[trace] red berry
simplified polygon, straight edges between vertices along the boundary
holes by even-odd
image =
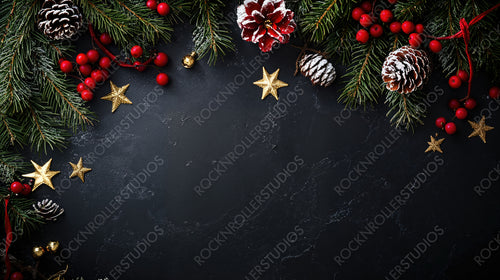
[[[23,184],[23,189],[21,193],[22,195],[26,195],[25,196],[30,194],[32,190],[31,186],[28,184]]]
[[[154,60],[154,64],[157,66],[162,67],[167,65],[168,61],[168,57],[165,53],[161,52],[159,52],[156,56]]]
[[[137,45],[135,46],[133,46],[130,51],[132,56],[135,58],[137,58],[141,56],[142,56],[143,52],[143,51],[142,47],[141,47]]]
[[[105,79],[105,77],[102,71],[100,70],[96,70],[92,71],[91,75],[92,79],[93,79],[98,83],[100,83],[104,81]]]
[[[149,9],[154,10],[156,10],[157,6],[157,4],[156,0],[148,0],[146,3],[146,5]]]
[[[424,32],[424,28],[423,24],[417,24],[415,27],[415,31],[418,33],[422,33]]]
[[[455,117],[458,119],[462,120],[466,118],[468,114],[467,110],[464,108],[458,108],[455,112]]]
[[[439,53],[442,49],[442,44],[437,40],[431,40],[429,43],[429,47],[431,51],[435,53]]]
[[[469,98],[465,100],[464,105],[466,109],[470,110],[474,109],[477,105],[477,104],[476,100],[472,98]]]
[[[414,47],[418,47],[420,46],[422,42],[422,38],[421,38],[420,34],[416,33],[411,33],[409,37],[409,44]]]
[[[408,34],[412,33],[415,29],[415,26],[413,22],[409,21],[406,21],[402,23],[402,26],[401,26],[404,33]]]
[[[90,63],[96,63],[99,59],[99,54],[97,50],[93,49],[92,49],[87,52],[88,61],[89,59]]]
[[[80,65],[83,65],[88,63],[88,58],[85,53],[81,53],[77,55],[76,59],[76,63]]]
[[[435,123],[436,127],[441,128],[441,129],[444,128],[444,127],[446,123],[446,119],[444,117],[440,117],[436,119]]]
[[[17,181],[16,181],[12,183],[11,182],[10,189],[12,192],[17,194],[21,193],[24,187],[23,184]]]
[[[366,12],[370,12],[372,9],[372,5],[371,1],[365,1],[361,3],[360,7]]]
[[[164,73],[159,73],[156,78],[157,83],[162,86],[166,86],[164,85],[168,84],[169,80],[168,75]]]
[[[79,69],[82,75],[86,77],[90,75],[92,71],[92,69],[91,65],[87,64],[83,64],[85,65],[81,65],[80,64]]]
[[[391,22],[393,19],[393,14],[390,10],[386,9],[381,11],[380,16],[381,21],[387,23]]]
[[[401,23],[396,21],[397,22],[392,22],[390,25],[390,29],[392,33],[397,33],[401,32]]]
[[[109,78],[110,74],[106,69],[102,69],[101,71],[102,71],[105,81],[106,80]]]
[[[102,57],[99,62],[99,66],[104,69],[108,69],[111,65],[111,59],[108,57]]]
[[[170,8],[168,4],[166,3],[159,3],[157,6],[157,11],[161,16],[165,16],[169,14],[170,12]]]
[[[449,78],[449,86],[452,88],[456,89],[460,87],[462,83],[462,81],[458,76],[454,75]]]
[[[367,14],[363,14],[360,19],[360,23],[363,27],[367,27],[371,26],[373,22],[371,16]]]
[[[393,4],[397,3],[397,0],[389,0],[387,1],[391,4]]]
[[[84,81],[85,85],[90,89],[94,89],[96,85],[96,83],[94,79],[89,77],[90,78],[86,78]]]
[[[468,71],[467,73],[465,70],[459,70],[457,74],[457,75],[460,79],[461,80],[464,82],[468,81],[469,77]]]
[[[490,87],[489,94],[490,98],[494,99],[498,99],[500,96],[500,88],[495,86],[491,88]]]
[[[82,100],[87,101],[89,101],[93,99],[93,95],[92,91],[88,90],[85,90],[81,92],[80,95],[82,99]]]
[[[81,93],[83,90],[87,89],[87,88],[84,83],[79,83],[77,86],[77,92]]]
[[[451,135],[455,133],[456,133],[456,125],[452,122],[450,122],[445,125],[445,130],[447,134]]]
[[[357,21],[359,21],[361,16],[366,13],[365,12],[365,11],[359,7],[357,7],[353,9],[352,14],[351,14],[353,19]]]
[[[110,35],[107,33],[102,33],[99,38],[100,42],[105,45],[108,45],[112,43],[112,39]]]
[[[67,60],[63,60],[60,64],[60,68],[63,73],[69,73],[73,70],[73,66],[71,62]]]
[[[62,64],[60,63],[64,61],[67,59],[63,58],[61,58],[58,60],[58,64]]]
[[[362,29],[358,31],[356,35],[356,40],[361,43],[364,44],[369,41],[370,36],[367,30]]]
[[[449,108],[453,110],[455,110],[460,107],[460,103],[457,99],[453,98],[452,100],[451,98],[448,104]]]
[[[137,61],[132,64],[135,66],[135,67],[137,71],[141,72],[145,70],[146,70],[146,66],[141,63],[142,62]]]
[[[23,280],[23,274],[20,272],[15,272],[10,275],[10,280]]]
[[[383,32],[383,30],[382,26],[378,24],[375,24],[370,27],[370,33],[372,37],[378,37],[382,36]]]

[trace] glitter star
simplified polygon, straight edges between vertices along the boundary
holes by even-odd
[[[111,93],[105,96],[101,97],[101,99],[112,101],[112,112],[116,112],[114,111],[122,104],[132,104],[132,103],[124,94],[125,92],[128,88],[130,84],[121,87],[117,87],[114,83],[110,81],[111,91]]]
[[[83,167],[82,159],[81,156],[77,164],[70,162],[69,163],[73,169],[73,171],[69,178],[73,178],[73,177],[77,176],[82,180],[80,181],[85,182],[84,179],[84,174],[87,172],[91,171],[93,169],[89,168]]]
[[[262,95],[261,99],[263,99],[269,95],[269,94],[273,95],[278,101],[278,96],[277,91],[279,88],[288,86],[288,84],[282,81],[277,79],[280,69],[276,70],[273,74],[269,74],[264,67],[263,68],[263,78],[253,83],[254,84],[262,88],[263,88]]]
[[[52,160],[51,158],[48,162],[47,162],[42,166],[41,166],[37,164],[33,161],[31,161],[32,165],[34,166],[36,171],[32,173],[22,175],[23,177],[34,178],[35,180],[34,185],[32,191],[36,191],[34,190],[40,186],[40,185],[45,184],[54,190],[56,190],[55,189],[51,181],[51,178],[57,174],[61,172],[59,171],[52,171],[51,172],[50,167]]]

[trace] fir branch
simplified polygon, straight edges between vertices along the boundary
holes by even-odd
[[[17,154],[8,151],[0,148],[0,182],[12,182],[16,180],[16,172],[25,172],[28,166],[28,163],[24,161],[23,157]]]
[[[10,196],[10,191],[4,187],[0,187],[0,201],[2,205],[0,212],[0,215],[5,216],[5,207],[3,206],[5,203],[5,198],[9,197],[8,210],[8,214],[11,224],[13,231],[20,236],[26,235],[30,235],[33,231],[37,230],[44,221],[32,210],[32,206],[34,202],[32,199],[27,198],[19,196]]]
[[[228,28],[228,24],[224,17],[225,2],[221,0],[195,0],[193,3],[193,13],[192,22],[194,22],[195,26],[193,33],[193,38],[195,51],[198,53],[200,59],[209,53],[208,64],[215,64],[218,57],[225,54],[229,50],[234,51],[234,46]]]
[[[343,78],[348,79],[343,91],[339,97],[339,101],[345,103],[349,107],[355,107],[358,105],[365,105],[368,103],[375,103],[380,95],[382,90],[380,78],[380,73],[384,59],[388,52],[388,43],[384,40],[371,40],[371,42],[367,44],[359,44],[354,47],[353,54],[353,62],[349,66],[346,73]]]
[[[389,92],[386,90],[383,91],[387,92],[385,102],[389,107],[387,114],[390,118],[390,122],[397,127],[403,127],[408,130],[413,128],[417,124],[423,124],[422,120],[425,116],[425,107],[422,102],[424,96],[421,91],[414,92],[410,94],[401,94],[397,92]]]

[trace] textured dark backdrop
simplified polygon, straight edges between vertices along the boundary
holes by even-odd
[[[31,156],[40,164],[53,157],[52,169],[62,171],[54,180],[57,193],[43,185],[34,195],[38,198],[50,197],[66,209],[64,217],[56,223],[45,226],[42,232],[31,239],[17,242],[13,250],[24,251],[27,259],[31,246],[58,239],[63,249],[58,256],[43,258],[41,266],[45,272],[56,271],[58,261],[70,264],[71,275],[85,278],[158,279],[385,279],[494,279],[498,277],[500,214],[498,182],[500,127],[487,133],[487,145],[476,138],[468,139],[471,128],[465,121],[457,121],[458,133],[452,137],[439,132],[446,139],[442,146],[444,154],[424,153],[430,136],[439,131],[433,125],[435,117],[452,115],[446,104],[451,97],[463,97],[467,87],[452,91],[437,70],[429,84],[429,99],[433,104],[425,125],[402,134],[389,125],[385,104],[350,112],[336,102],[341,86],[340,82],[328,88],[313,87],[305,77],[293,75],[298,50],[286,44],[270,55],[259,53],[257,46],[240,40],[237,25],[232,24],[237,51],[212,67],[201,61],[191,70],[183,69],[179,60],[192,49],[190,25],[177,26],[175,42],[158,47],[169,55],[170,62],[164,70],[170,77],[170,84],[162,89],[155,84],[156,69],[149,69],[143,73],[121,68],[110,79],[119,86],[131,83],[127,94],[135,105],[123,105],[112,115],[110,102],[98,99],[109,92],[109,82],[100,87],[90,105],[100,121],[86,131],[77,133],[66,151]],[[485,114],[489,125],[498,127],[499,104],[487,98],[488,80],[483,73],[474,78],[472,93],[480,105],[471,114],[472,118]],[[251,84],[262,77],[262,65],[270,72],[281,68],[279,78],[290,85],[279,90],[281,114],[272,96],[260,101],[261,89]],[[85,165],[93,169],[82,184],[78,179],[67,179],[71,171],[68,161],[75,162],[83,156]],[[84,37],[78,41],[79,50],[88,50],[91,39]],[[480,195],[473,189],[481,184],[488,188]],[[473,259],[481,254],[486,260],[479,266]],[[414,193],[403,190],[409,183],[415,183]],[[278,175],[288,165],[291,174]],[[146,182],[127,186],[135,178]],[[278,189],[271,191],[266,186],[270,181]],[[400,191],[406,205],[396,201]],[[277,186],[275,176],[286,181]]]

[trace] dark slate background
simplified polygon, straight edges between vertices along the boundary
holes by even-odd
[[[472,130],[466,121],[457,120],[458,134],[449,136],[435,128],[434,121],[438,116],[453,117],[446,104],[451,97],[463,97],[467,89],[452,90],[437,70],[426,91],[436,96],[425,125],[401,134],[390,126],[383,100],[377,106],[348,112],[336,101],[343,84],[337,83],[328,88],[313,87],[307,78],[293,75],[298,50],[289,45],[283,46],[270,55],[260,53],[256,45],[240,40],[237,25],[232,24],[236,51],[211,67],[201,60],[191,70],[183,69],[179,60],[192,49],[190,25],[177,25],[174,43],[158,46],[169,55],[170,62],[163,70],[170,76],[170,84],[162,89],[154,82],[158,70],[152,68],[142,73],[128,69],[119,69],[110,79],[119,86],[130,84],[127,95],[135,105],[123,105],[112,115],[110,102],[98,99],[109,92],[109,82],[99,88],[91,105],[99,120],[94,126],[73,136],[67,150],[46,155],[30,155],[40,164],[53,157],[52,169],[62,171],[53,181],[58,192],[43,186],[32,195],[39,199],[47,197],[61,204],[67,212],[58,222],[44,226],[42,231],[30,239],[17,242],[12,252],[24,252],[28,261],[30,247],[43,244],[50,240],[60,240],[62,249],[58,256],[43,258],[39,267],[47,274],[59,270],[58,262],[70,264],[70,275],[93,279],[108,277],[112,279],[460,279],[497,279],[500,256],[497,239],[500,228],[500,211],[498,183],[500,127],[487,133],[487,143],[483,144],[479,138],[466,138]],[[251,83],[262,78],[262,65],[270,72],[281,68],[279,78],[290,85],[279,90],[280,102],[287,108],[285,113],[273,117],[273,123],[246,149],[200,197],[194,189],[243,140],[264,119],[277,103],[272,96],[260,101],[261,89]],[[473,83],[472,93],[480,105],[470,113],[470,119],[485,115],[489,125],[498,127],[499,104],[486,95],[491,84],[485,74],[478,74]],[[297,156],[303,161],[302,167],[288,178],[264,203],[251,210],[255,196]],[[417,174],[426,173],[420,187],[398,210],[390,211],[390,202],[408,183],[416,183]],[[93,169],[82,184],[77,178],[67,179],[71,171],[68,161],[76,162],[82,156],[84,165]],[[388,215],[375,221],[383,223],[358,246],[351,242],[382,210]],[[424,153],[430,135],[436,134],[446,139],[442,146],[444,154]],[[341,196],[334,190],[351,172],[363,166],[360,177],[352,180],[349,188]],[[147,168],[155,171],[137,188],[126,189],[126,185]],[[200,126],[194,118],[210,105],[210,115]],[[91,45],[89,37],[82,37],[76,45],[85,52]],[[378,153],[377,159],[366,165],[361,165],[372,151]],[[481,251],[488,259],[480,266],[473,260]],[[482,182],[488,189],[480,196],[473,189]],[[228,235],[226,225],[239,222],[237,230]],[[230,94],[220,97],[230,82],[236,84]],[[340,266],[336,261],[342,252],[346,258]],[[287,235],[293,241],[277,246]],[[136,245],[146,237],[153,241]],[[425,237],[433,242],[419,245]],[[341,66],[337,66],[338,74],[346,73]],[[201,266],[194,260],[202,255]],[[120,203],[113,202],[116,196],[121,196]],[[214,106],[213,100],[219,100],[220,105]],[[275,251],[275,246],[286,250]],[[286,104],[287,99],[296,101]]]

